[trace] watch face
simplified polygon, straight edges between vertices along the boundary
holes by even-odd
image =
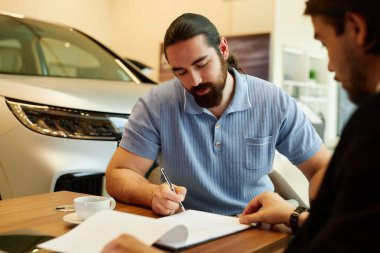
[[[17,253],[20,252],[31,252],[37,249],[37,245],[44,242],[54,238],[53,236],[39,235],[0,235],[0,251],[11,252]]]

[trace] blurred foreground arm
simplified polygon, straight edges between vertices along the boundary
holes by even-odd
[[[161,253],[163,252],[153,247],[150,247],[144,244],[135,238],[131,236],[126,234],[123,234],[113,240],[104,247],[101,253],[139,253],[143,252],[148,253]]]

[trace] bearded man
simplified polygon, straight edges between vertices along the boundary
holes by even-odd
[[[109,164],[106,175],[108,193],[119,200],[124,202],[151,207],[158,214],[171,215],[183,204],[186,208],[228,215],[240,213],[252,198],[266,191],[274,191],[274,187],[268,175],[272,171],[275,150],[279,151],[298,167],[310,182],[310,197],[315,196],[330,156],[322,141],[309,121],[293,99],[272,83],[242,73],[229,50],[226,38],[220,36],[216,28],[206,17],[191,13],[186,13],[175,19],[167,29],[164,40],[164,52],[175,78],[154,88],[137,102],[129,119],[119,146]],[[166,183],[159,185],[150,183],[144,176],[156,159],[165,170],[168,176],[175,185],[173,191]]]

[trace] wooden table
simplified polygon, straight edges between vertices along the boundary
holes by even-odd
[[[86,194],[63,191],[4,200],[0,200],[0,233],[5,233],[17,230],[32,230],[46,235],[59,236],[69,231],[73,226],[63,221],[63,216],[68,213],[62,212],[55,211],[56,206],[68,204],[72,204],[72,200],[76,197],[85,195]],[[181,252],[203,252],[207,253],[216,252],[280,252],[286,247],[289,238],[289,234],[285,233],[270,231],[256,228],[247,230],[190,248]],[[158,218],[159,216],[149,209],[125,204],[117,202],[115,210],[146,216]]]

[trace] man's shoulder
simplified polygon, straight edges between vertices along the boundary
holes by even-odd
[[[290,99],[290,96],[278,86],[275,84],[269,81],[250,75],[244,74],[240,74],[240,79],[241,81],[246,83],[248,91],[251,100],[256,100],[257,102],[257,96],[264,97],[267,99],[275,101],[281,103],[288,103]]]
[[[182,88],[181,84],[177,78],[173,78],[162,83],[151,89],[149,94],[157,99],[163,99],[170,98],[172,99],[180,96]]]
[[[279,92],[281,93],[282,91],[277,85],[269,81],[250,75],[245,74],[241,74],[240,76],[241,80],[246,82],[247,83],[247,87],[251,90],[259,90],[263,92],[273,92],[277,93]]]

